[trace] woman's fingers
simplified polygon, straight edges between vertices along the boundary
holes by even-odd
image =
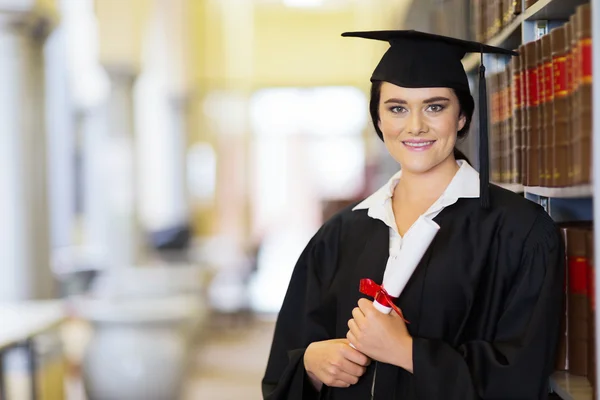
[[[369,365],[371,361],[370,358],[353,348],[347,345],[342,351],[343,356],[348,360],[355,364],[359,366],[365,367]]]

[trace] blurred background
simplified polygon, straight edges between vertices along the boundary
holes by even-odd
[[[449,0],[63,0],[1,0],[0,5],[0,371],[0,399],[258,399],[275,320],[297,257],[320,225],[337,210],[368,195],[399,169],[375,134],[368,113],[369,77],[388,44],[340,37],[343,31],[411,28],[468,38],[469,1]],[[466,155],[475,156],[476,142],[462,143]]]

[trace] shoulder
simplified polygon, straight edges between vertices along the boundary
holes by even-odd
[[[524,246],[533,242],[544,242],[548,244],[558,244],[560,237],[557,226],[553,220],[539,204],[525,198],[521,195],[494,185],[490,185],[491,208],[490,212],[494,220],[501,222],[500,226],[501,228],[500,233],[504,233],[515,237],[523,241]]]
[[[379,225],[386,226],[382,222],[376,219],[372,218],[368,215],[368,209],[355,209],[356,206],[360,204],[363,200],[357,200],[335,212],[328,220],[326,220],[317,233],[317,236],[322,239],[327,239],[328,241],[334,237],[340,241],[355,240],[364,235],[365,230],[371,231],[380,228]]]
[[[536,219],[541,218],[548,215],[539,204],[527,199],[521,195],[492,184],[490,186],[491,212],[503,218],[507,223],[516,224],[520,226],[533,224]]]

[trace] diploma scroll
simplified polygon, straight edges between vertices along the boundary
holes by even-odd
[[[432,220],[424,216],[420,216],[404,237],[401,248],[397,251],[393,251],[388,260],[384,274],[382,288],[373,296],[375,299],[373,304],[380,312],[388,314],[394,308],[393,299],[397,299],[401,294],[413,273],[441,227]]]

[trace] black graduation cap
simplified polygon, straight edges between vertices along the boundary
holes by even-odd
[[[481,203],[484,208],[489,208],[489,168],[487,112],[487,97],[483,53],[493,54],[518,55],[516,52],[475,42],[411,30],[387,30],[381,31],[347,32],[341,35],[345,37],[356,37],[390,42],[390,47],[384,55],[372,74],[371,81],[385,81],[403,87],[413,88],[426,87],[444,87],[469,91],[468,78],[461,61],[467,53],[481,53],[481,65],[479,71],[479,94],[480,140],[479,156],[480,162],[480,195]]]

